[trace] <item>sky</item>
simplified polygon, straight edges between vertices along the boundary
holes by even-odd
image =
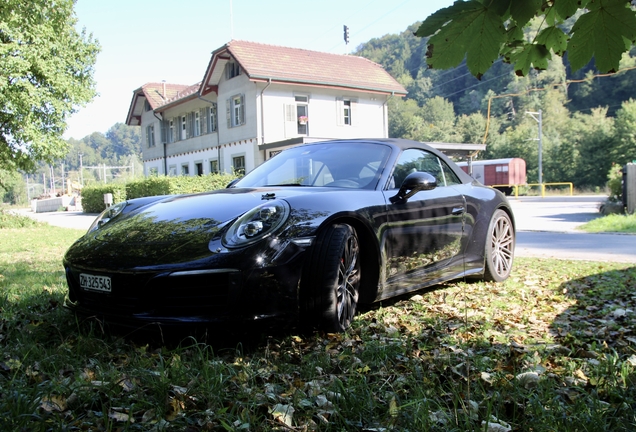
[[[78,31],[84,29],[98,41],[101,47],[95,66],[97,98],[70,117],[64,138],[80,139],[94,132],[105,132],[117,122],[125,123],[134,90],[149,82],[163,82],[192,85],[201,80],[211,57],[211,52],[234,39],[334,53],[348,54],[361,44],[388,34],[398,34],[417,21],[421,21],[434,12],[452,4],[453,0],[225,0],[77,0],[75,8]],[[343,36],[343,25],[349,26],[350,42],[345,44]]]

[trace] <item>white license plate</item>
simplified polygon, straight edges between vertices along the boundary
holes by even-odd
[[[80,278],[80,286],[85,290],[104,292],[111,293],[111,281],[110,277],[93,275],[81,273],[79,276]]]

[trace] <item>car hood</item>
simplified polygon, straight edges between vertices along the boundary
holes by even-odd
[[[297,195],[303,195],[309,192],[307,188],[288,187],[288,188],[234,188],[193,195],[175,196],[163,199],[121,215],[112,221],[106,223],[98,230],[88,233],[74,244],[65,255],[65,261],[79,267],[113,269],[137,268],[149,266],[174,265],[201,260],[212,255],[209,246],[210,240],[221,235],[222,230],[242,214],[256,206],[272,199],[287,199]],[[336,191],[332,188],[312,188],[310,193]]]

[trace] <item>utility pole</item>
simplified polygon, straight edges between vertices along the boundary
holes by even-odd
[[[530,115],[534,120],[538,122],[538,179],[539,187],[542,188],[543,181],[542,180],[542,109],[537,112],[526,112],[526,114]]]
[[[83,167],[82,158],[83,154],[81,153],[79,153],[80,167],[80,184],[83,188]]]

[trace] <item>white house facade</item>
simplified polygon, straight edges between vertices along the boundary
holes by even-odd
[[[379,65],[363,58],[234,40],[214,51],[201,82],[191,86],[163,83],[148,83],[134,91],[126,123],[140,126],[143,143],[143,160],[145,175],[200,175],[215,172],[249,171],[282,149],[305,142],[336,138],[371,138],[388,137],[388,99],[405,95],[407,91]]]

